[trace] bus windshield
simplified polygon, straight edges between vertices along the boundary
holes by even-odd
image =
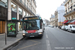
[[[25,30],[36,30],[40,29],[40,20],[32,20],[24,22]]]

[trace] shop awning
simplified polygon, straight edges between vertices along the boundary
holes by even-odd
[[[68,20],[67,24],[68,24],[72,21],[74,20]]]
[[[75,20],[73,20],[68,24],[75,24]]]
[[[63,24],[68,22],[68,20],[65,20],[63,23]]]

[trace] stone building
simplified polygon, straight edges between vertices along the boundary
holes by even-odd
[[[16,20],[20,20],[25,16],[36,15],[36,1],[34,0],[0,0],[0,33],[7,33],[7,20],[11,20],[15,19]],[[18,31],[22,28],[21,27],[20,22],[18,22],[18,29],[17,27]]]
[[[67,20],[71,20],[75,19],[75,0],[65,0],[65,12],[64,16],[66,19]]]
[[[51,15],[50,21],[50,25],[56,26],[55,25],[55,21],[56,23],[55,19],[55,15]]]
[[[58,11],[55,11],[54,15],[55,13],[55,26],[58,26]]]

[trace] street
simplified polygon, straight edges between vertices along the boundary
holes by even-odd
[[[24,39],[21,41],[20,42],[17,46],[14,47],[10,50],[75,50],[75,33],[71,33],[67,31],[62,30],[57,28],[53,28],[47,27],[46,26],[44,34],[42,38],[43,39],[37,38],[28,38]]]

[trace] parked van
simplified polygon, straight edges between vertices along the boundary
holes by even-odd
[[[75,25],[68,25],[68,31],[73,32],[75,32]]]

